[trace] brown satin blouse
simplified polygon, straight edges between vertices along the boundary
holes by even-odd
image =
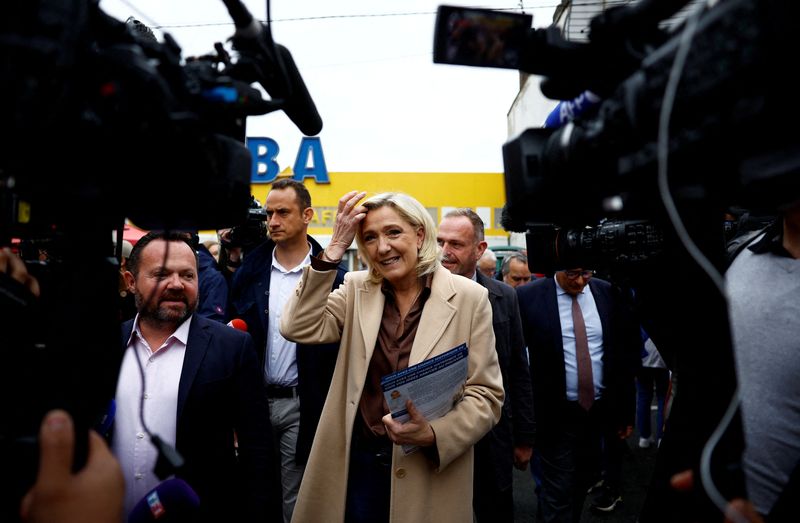
[[[360,417],[363,421],[362,429],[366,437],[388,437],[381,418],[389,412],[380,383],[382,376],[407,368],[410,354],[425,303],[430,294],[432,274],[424,278],[422,291],[411,307],[405,318],[401,319],[394,292],[390,285],[384,282],[382,289],[386,299],[376,345],[369,366],[366,379],[359,406]]]

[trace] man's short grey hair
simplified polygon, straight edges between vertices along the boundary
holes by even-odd
[[[484,223],[478,214],[468,208],[458,208],[448,212],[443,218],[466,217],[471,223],[474,230],[474,237],[476,244],[484,240]]]
[[[510,263],[512,259],[520,262],[528,266],[528,257],[521,253],[512,253],[504,257],[501,268],[501,272],[503,276],[509,275],[510,269]]]
[[[492,250],[487,248],[481,257],[482,260],[484,258],[489,259],[494,263],[496,263],[497,259],[496,254]]]

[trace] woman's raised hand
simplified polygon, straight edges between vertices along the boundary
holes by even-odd
[[[366,195],[366,192],[354,191],[350,191],[341,197],[338,203],[337,215],[335,220],[333,233],[330,243],[325,249],[325,256],[328,260],[333,261],[341,260],[348,248],[352,243],[359,223],[366,217],[367,209],[357,203]]]

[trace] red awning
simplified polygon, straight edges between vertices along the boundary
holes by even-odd
[[[123,239],[129,241],[133,245],[135,245],[139,239],[147,233],[147,231],[142,230],[130,224],[124,224]]]

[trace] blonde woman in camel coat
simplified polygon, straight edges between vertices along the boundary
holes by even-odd
[[[417,413],[407,424],[399,424],[386,415],[383,419],[392,464],[386,468],[391,477],[386,520],[395,523],[441,522],[472,522],[473,446],[498,421],[504,393],[494,345],[491,308],[484,288],[469,279],[454,275],[439,265],[434,222],[421,204],[405,194],[384,193],[357,205],[365,193],[350,192],[341,199],[332,241],[313,264],[305,269],[294,295],[286,306],[281,319],[281,332],[286,338],[303,343],[325,343],[341,340],[336,368],[295,507],[293,523],[345,522],[347,499],[359,500],[359,492],[347,492],[353,430],[371,362],[375,352],[384,311],[387,287],[393,294],[401,316],[413,309],[424,289],[426,297],[407,362],[410,366],[466,343],[469,351],[468,372],[463,395],[446,415],[430,422]],[[336,270],[318,270],[335,266],[357,234],[360,255],[368,262],[368,271],[349,273],[340,289],[330,292]],[[423,450],[404,456],[401,444],[421,445]]]

